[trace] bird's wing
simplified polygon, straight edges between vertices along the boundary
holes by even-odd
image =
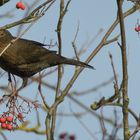
[[[41,62],[44,58],[47,55],[51,53],[57,54],[55,53],[58,51],[52,51],[47,49],[42,46],[46,45],[35,41],[23,39],[18,39],[20,40],[17,40],[13,46],[12,46],[14,50],[15,48],[18,58],[18,64],[32,63]]]
[[[20,41],[23,42],[31,42],[37,45],[42,46],[50,46],[52,45],[45,44],[32,40],[21,38],[20,37]],[[13,38],[16,39],[16,37]]]

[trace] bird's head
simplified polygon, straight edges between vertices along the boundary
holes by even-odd
[[[11,34],[8,30],[4,29],[3,29],[1,30],[0,31],[0,43],[8,44],[12,39],[13,38]]]

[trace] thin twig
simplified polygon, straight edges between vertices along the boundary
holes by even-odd
[[[72,46],[74,50],[76,58],[77,58],[78,61],[79,59],[79,58],[76,46],[75,44],[77,36],[78,36],[79,28],[79,22],[77,28],[74,39],[72,42]]]

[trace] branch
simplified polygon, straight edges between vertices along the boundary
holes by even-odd
[[[124,20],[122,8],[123,2],[123,0],[117,0],[118,9],[118,13],[120,24],[121,40],[122,45],[121,46],[122,62],[122,68],[123,74],[122,87],[123,103],[123,110],[122,108],[123,113],[123,117],[124,133],[124,140],[128,140],[130,136],[129,124],[128,119],[128,106],[129,102],[128,91],[128,76],[127,63],[127,59],[126,44],[126,38],[125,31]]]
[[[6,26],[0,27],[0,31],[2,29],[8,29],[15,26],[22,24],[32,23],[33,22],[39,19],[43,16],[44,16],[45,13],[56,0],[47,0],[47,1],[40,5],[34,10],[29,14],[30,15],[18,21],[8,24],[4,25]],[[50,3],[47,8],[46,9],[46,5],[49,3]]]

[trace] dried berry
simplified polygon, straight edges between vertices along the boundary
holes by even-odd
[[[75,135],[70,135],[69,138],[69,140],[75,140]]]
[[[67,134],[65,131],[63,134],[62,132],[59,136],[60,139],[62,139],[66,138]]]
[[[23,120],[24,117],[23,117],[22,113],[19,113],[18,115],[18,119],[21,120]]]

